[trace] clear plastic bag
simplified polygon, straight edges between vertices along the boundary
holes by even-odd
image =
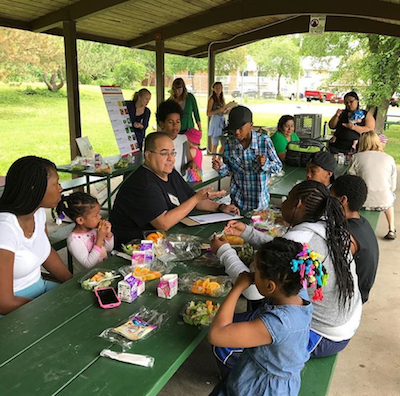
[[[194,325],[199,327],[204,326],[209,326],[216,314],[220,306],[219,302],[215,304],[209,300],[205,302],[201,301],[193,300],[189,302],[181,309],[180,314],[182,317],[184,322],[190,325]]]
[[[189,273],[179,277],[179,290],[183,291],[187,291],[195,294],[214,297],[219,297],[227,294],[230,290],[232,286],[231,280],[228,276],[220,275],[217,276],[213,275],[206,275],[198,273]]]
[[[89,158],[80,156],[77,156],[72,160],[70,165],[72,170],[84,170],[91,166],[93,166],[93,158]]]
[[[242,237],[231,235],[225,235],[223,230],[219,233],[213,233],[209,238],[209,240],[211,240],[216,236],[220,237],[226,240],[231,246],[232,247],[239,247],[243,245],[244,243],[244,241]]]
[[[176,263],[174,262],[163,262],[155,258],[147,267],[140,267],[132,265],[121,266],[118,270],[122,275],[124,277],[131,274],[136,277],[141,279],[146,282],[147,281],[160,278],[164,274],[171,272],[174,267]]]
[[[214,255],[210,250],[199,257],[192,262],[196,265],[210,267],[224,267],[224,266],[220,261],[216,255]]]
[[[284,223],[281,212],[279,209],[271,207],[272,208],[261,210],[253,211],[248,213],[247,217],[251,218],[252,223],[251,224],[254,228],[269,235],[273,237],[281,236],[288,230]]]
[[[191,260],[200,256],[201,252],[202,239],[196,236],[189,235],[185,234],[171,234],[166,237],[174,249],[174,253],[176,256],[176,260]]]
[[[91,270],[78,280],[84,290],[92,291],[95,289],[102,287],[107,287],[111,285],[117,279],[121,277],[115,270],[110,270],[102,268],[98,268],[96,267]]]
[[[242,262],[248,266],[254,261],[255,256],[256,252],[255,250],[250,244],[246,243],[241,248],[237,248],[238,256],[241,260]]]
[[[155,310],[150,310],[143,306],[138,311],[131,315],[121,323],[115,327],[104,330],[99,336],[100,337],[117,344],[121,346],[123,351],[125,351],[131,348],[133,342],[140,341],[148,337],[156,331],[168,318],[167,313],[159,312]]]

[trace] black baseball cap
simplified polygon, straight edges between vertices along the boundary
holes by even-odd
[[[315,153],[315,155],[311,158],[309,162],[315,164],[315,165],[320,167],[327,171],[332,172],[334,172],[336,168],[336,162],[334,156],[329,152],[325,151],[322,151]]]
[[[241,106],[237,106],[233,108],[232,109],[229,114],[228,123],[227,127],[224,129],[227,131],[234,131],[240,128],[247,123],[252,122],[252,112],[247,107]]]

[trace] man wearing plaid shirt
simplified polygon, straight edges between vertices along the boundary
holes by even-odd
[[[282,164],[275,150],[271,139],[266,135],[256,133],[252,129],[252,113],[247,107],[241,106],[237,106],[230,111],[227,129],[234,135],[235,139],[228,139],[225,145],[224,152],[224,162],[218,157],[213,160],[213,169],[217,170],[221,176],[231,175],[231,202],[242,210],[247,211],[260,208],[266,208],[269,204],[270,197],[268,187],[270,175],[279,172],[282,168]]]

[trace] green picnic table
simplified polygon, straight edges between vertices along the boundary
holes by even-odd
[[[274,177],[269,188],[270,196],[280,198],[288,195],[293,186],[299,182],[306,180],[306,168],[302,167],[296,167],[285,165],[283,167],[284,175],[281,177]],[[349,168],[349,165],[341,165],[337,164],[336,170],[334,174],[336,178],[346,173]]]
[[[156,297],[157,280],[146,282],[146,291],[131,304],[125,303],[114,309],[103,310],[99,306],[93,293],[83,290],[78,282],[80,275],[14,311],[0,320],[0,380],[2,396],[11,395],[26,396],[69,395],[156,395],[168,381],[207,334],[207,328],[200,329],[184,324],[179,312],[186,303],[194,298],[204,299],[181,291],[171,301]],[[149,355],[155,358],[154,368],[146,368],[127,364],[99,357],[101,349],[122,350],[98,336],[103,330],[121,323],[130,315],[138,310],[141,306],[167,313],[169,318],[158,331],[145,340],[135,343],[129,352]],[[331,357],[311,360],[306,363],[301,375],[302,379],[301,396],[319,396],[327,394],[337,359],[336,355]],[[170,232],[197,235],[207,242],[213,233],[223,230],[224,223],[215,223],[201,226],[189,227],[179,223]],[[181,274],[192,271],[208,274],[221,274],[221,268],[196,266],[191,260],[182,265],[178,264],[170,272]],[[116,269],[130,262],[114,255],[98,267],[108,269]],[[369,222],[377,219],[375,212],[369,212]]]
[[[111,166],[111,172],[96,172],[95,167],[89,167],[86,169],[80,170],[71,168],[70,164],[57,166],[57,171],[87,178],[83,184],[87,188],[87,192],[90,193],[90,185],[99,181],[105,180],[107,184],[107,198],[99,204],[102,208],[107,202],[107,209],[110,215],[111,207],[111,201],[112,197],[118,190],[121,186],[123,182],[118,185],[113,191],[111,187],[111,179],[120,176],[124,176],[124,180],[131,174],[138,169],[140,165],[144,162],[144,156],[142,152],[138,152],[132,158],[132,162],[127,167],[121,168],[115,168],[112,165],[116,164],[122,156],[116,155],[103,158],[103,161]],[[70,185],[68,189],[74,188],[76,187]],[[95,179],[99,176],[99,180]]]
[[[105,310],[100,308],[93,293],[83,290],[78,282],[80,275],[14,311],[0,320],[0,380],[2,396],[9,395],[87,395],[91,394],[116,395],[156,395],[206,335],[207,330],[184,324],[179,312],[187,302],[195,298],[204,298],[180,291],[171,301],[156,297],[157,280],[147,282],[145,292],[132,303],[122,303],[118,308]],[[148,338],[134,344],[130,352],[149,355],[155,358],[154,368],[147,368],[126,364],[99,357],[100,350],[107,348],[120,351],[120,347],[113,347],[111,343],[98,337],[103,330],[121,323],[131,314],[137,311],[141,306],[167,313],[169,317],[168,321],[156,332]],[[212,274],[220,273],[221,269],[196,266],[191,262],[186,262],[184,266],[178,265],[170,272],[179,274],[190,271]],[[220,231],[223,227],[223,222],[190,228],[191,234],[202,236],[207,240],[214,231]],[[128,264],[127,260],[114,256],[97,266],[101,268],[115,269]],[[170,232],[188,232],[188,226],[178,225]]]

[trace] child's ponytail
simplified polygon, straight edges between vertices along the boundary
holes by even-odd
[[[69,195],[63,196],[62,195],[61,200],[53,212],[56,218],[56,222],[60,223],[66,216],[75,222],[77,217],[84,216],[86,212],[94,207],[98,203],[97,199],[86,193],[80,192],[76,192]]]
[[[301,199],[305,206],[305,213],[304,222],[315,222],[321,220],[326,221],[326,241],[328,246],[328,250],[334,265],[336,281],[339,291],[339,305],[343,307],[353,295],[354,291],[354,281],[350,269],[351,256],[350,255],[350,235],[346,219],[341,205],[338,199],[331,196],[329,191],[326,186],[321,183],[311,180],[307,180],[295,186],[293,190],[297,197]]]

